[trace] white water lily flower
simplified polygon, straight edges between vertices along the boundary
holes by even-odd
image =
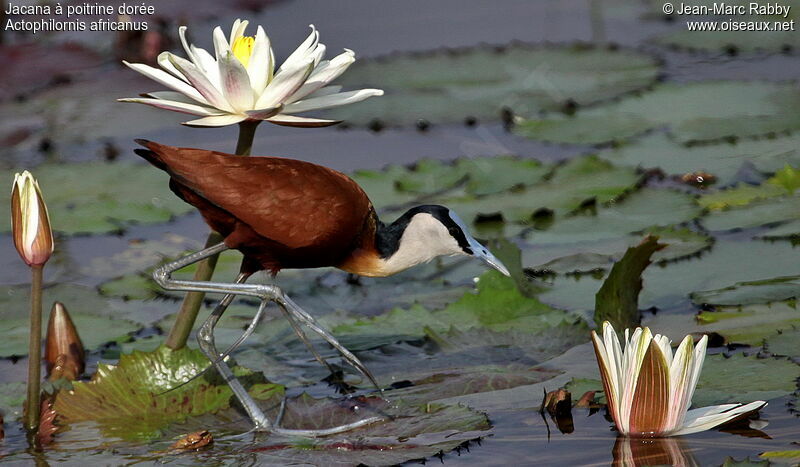
[[[124,62],[127,66],[172,90],[148,93],[142,98],[125,98],[118,101],[139,103],[202,117],[185,123],[191,126],[224,126],[248,120],[263,120],[282,125],[312,127],[332,125],[338,121],[296,116],[297,113],[340,106],[384,94],[380,89],[365,89],[341,92],[341,86],[327,86],[330,82],[343,73],[355,60],[354,51],[348,50],[330,60],[323,60],[326,48],[319,41],[319,32],[311,24],[312,34],[275,70],[275,60],[269,39],[260,25],[254,37],[243,35],[249,22],[236,19],[228,39],[218,25],[213,32],[214,56],[205,50],[187,42],[185,25],[179,28],[180,38],[189,60],[168,52],[162,52],[158,57],[159,69],[144,64]]]
[[[686,336],[673,356],[670,340],[666,336],[657,335],[653,336],[648,328],[636,328],[631,335],[625,330],[625,347],[621,348],[617,335],[610,323],[604,322],[603,327],[603,338],[592,332],[594,346],[610,412],[620,433],[629,436],[677,436],[707,430],[765,406],[767,402],[757,401],[746,404],[726,404],[689,410],[705,356],[707,336],[703,336],[693,350],[692,336]]]

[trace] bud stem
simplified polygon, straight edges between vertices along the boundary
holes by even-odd
[[[32,275],[31,296],[30,326],[27,396],[25,411],[25,425],[29,432],[34,432],[38,430],[40,417],[40,405],[41,355],[42,299],[42,288],[43,266],[31,266]]]
[[[188,292],[185,296],[178,314],[165,343],[171,350],[179,350],[185,346],[192,329],[205,296],[205,292]],[[236,155],[250,156],[256,129],[261,120],[248,121],[239,123],[239,134],[236,147]],[[192,281],[209,281],[213,275],[219,255],[215,255],[199,262]],[[215,245],[223,241],[223,237],[218,233],[212,231],[207,238],[205,248]]]

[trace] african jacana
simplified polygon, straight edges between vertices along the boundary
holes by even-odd
[[[243,284],[255,271],[266,270],[275,274],[285,268],[335,267],[362,276],[388,276],[442,255],[470,255],[481,259],[504,274],[509,274],[504,265],[470,235],[466,226],[454,212],[443,206],[429,205],[414,207],[388,226],[381,222],[365,192],[351,179],[340,172],[308,162],[278,157],[244,157],[200,149],[179,148],[137,139],[144,148],[135,152],[170,175],[170,187],[175,194],[198,209],[209,226],[224,236],[224,242],[166,264],[155,271],[154,278],[164,289],[227,294],[198,332],[200,348],[230,385],[258,430],[314,436],[340,432],[380,420],[376,417],[326,430],[285,430],[269,421],[233,375],[215,347],[213,335],[214,326],[235,295],[255,296],[262,300],[255,317],[234,347],[252,333],[269,301],[277,303],[297,334],[321,363],[328,365],[309,343],[297,322],[303,323],[337,349],[345,359],[378,387],[372,375],[360,361],[276,286]],[[235,284],[178,280],[170,278],[172,272],[228,249],[237,249],[245,255]]]

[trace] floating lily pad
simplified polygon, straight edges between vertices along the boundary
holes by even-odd
[[[729,231],[745,229],[771,224],[787,224],[800,220],[800,194],[796,196],[772,198],[752,202],[747,205],[713,212],[703,219],[703,224],[709,231]],[[784,232],[779,231],[779,236],[791,236]]]
[[[598,152],[599,156],[614,163],[638,166],[644,169],[657,168],[672,176],[701,171],[709,173],[717,177],[717,185],[725,185],[734,181],[737,173],[745,164],[752,164],[757,170],[768,173],[773,173],[788,164],[795,166],[800,165],[800,135],[794,134],[789,136],[738,141],[734,144],[687,145],[681,144],[664,132],[655,132],[616,147]]]
[[[592,156],[572,159],[556,169],[552,177],[521,190],[476,198],[444,200],[442,202],[458,213],[463,218],[468,221],[474,220],[479,214],[484,216],[499,215],[507,222],[531,222],[536,212],[544,209],[555,215],[564,215],[589,205],[601,205],[615,200],[626,192],[633,190],[642,177],[633,168],[616,166]]]
[[[779,330],[778,333],[767,338],[764,346],[772,355],[791,357],[795,358],[800,357],[800,327],[794,327],[790,329]]]
[[[593,242],[585,242],[562,244],[541,244],[536,242],[529,248],[523,249],[523,259],[528,268],[537,271],[562,274],[567,273],[584,273],[607,269],[620,259],[628,248],[640,243],[645,235],[656,235],[665,246],[662,250],[655,252],[652,257],[653,262],[663,263],[681,259],[698,254],[710,248],[713,242],[711,237],[687,229],[665,228],[648,228],[641,233]],[[546,258],[554,258],[543,262]]]
[[[129,335],[143,326],[129,320],[135,318],[135,313],[119,314],[109,301],[100,296],[92,289],[70,284],[63,284],[43,289],[43,321],[47,323],[50,307],[55,300],[65,304],[86,348],[93,349],[105,343],[130,339]],[[29,322],[29,286],[0,286],[0,332],[3,336],[0,346],[0,357],[27,355],[28,350]]]
[[[794,110],[800,103],[800,91],[792,84],[780,84],[757,82],[717,81],[719,82],[673,83],[662,84],[651,91],[580,111],[574,116],[557,116],[519,120],[516,130],[521,135],[536,139],[561,143],[594,144],[624,140],[653,129],[667,126],[672,136],[681,143],[716,140],[730,136],[739,137],[755,136],[800,129],[800,117]]]
[[[756,400],[767,400],[784,396],[793,392],[796,388],[795,379],[800,376],[800,367],[787,359],[748,357],[738,353],[727,358],[719,354],[706,357],[693,400],[693,406],[700,407],[716,404],[739,402],[747,403]]]
[[[461,121],[466,117],[499,119],[501,109],[508,107],[523,115],[533,115],[542,110],[556,110],[569,106],[590,104],[651,85],[655,82],[659,68],[656,60],[644,54],[625,50],[610,50],[581,45],[569,46],[537,46],[513,45],[500,47],[482,47],[390,56],[375,60],[358,62],[339,80],[340,84],[352,87],[372,86],[384,89],[386,93],[383,97],[354,106],[342,107],[328,113],[328,117],[363,125],[376,118],[390,125],[409,125],[421,118],[436,123]]]
[[[85,421],[97,421],[106,436],[124,439],[151,439],[159,436],[160,431],[171,423],[208,412],[212,412],[229,407],[232,391],[221,378],[206,374],[183,386],[175,388],[197,374],[208,365],[208,360],[201,352],[185,348],[175,351],[163,346],[150,353],[136,352],[121,357],[118,366],[100,364],[96,374],[90,382],[74,382],[72,390],[58,392],[54,405],[60,423],[67,424]],[[252,389],[279,401],[283,394],[282,387],[274,387],[274,391],[263,392],[266,384],[262,381]],[[235,373],[246,375],[247,371],[238,368]]]
[[[128,248],[110,257],[95,258],[87,265],[80,268],[82,274],[100,278],[105,278],[151,270],[157,264],[161,264],[166,257],[177,257],[189,250],[196,251],[202,249],[202,244],[195,240],[177,234],[167,234],[155,240],[132,239],[128,241]]]
[[[613,239],[618,239],[628,234],[645,230],[656,226],[665,227],[690,221],[700,216],[701,210],[696,205],[692,195],[672,190],[645,187],[627,195],[618,201],[567,217],[556,218],[552,225],[537,227],[527,233],[526,238],[536,245],[557,245]]]
[[[398,177],[395,183],[396,188],[403,191],[426,194],[434,193],[464,180],[467,193],[478,195],[491,194],[536,183],[553,170],[553,165],[547,164],[531,159],[525,159],[509,156],[462,158],[450,163],[439,160],[424,159],[417,162],[409,173]]]
[[[91,163],[47,164],[39,166],[32,170],[40,185],[51,217],[51,225],[54,230],[68,234],[85,233],[95,234],[118,231],[134,223],[154,223],[169,221],[173,216],[190,212],[193,208],[169,191],[167,175],[146,165],[125,163]],[[0,232],[7,232],[11,229],[10,214],[0,212]],[[2,191],[0,195],[0,206],[10,207],[10,192]]]
[[[800,324],[800,311],[795,303],[791,301],[766,304],[758,304],[743,306],[736,306],[718,307],[713,311],[704,311],[697,315],[697,321],[701,326],[700,332],[716,332],[723,336],[727,342],[757,346],[763,345],[764,339],[775,335],[775,333],[784,330],[790,330]]]
[[[760,185],[740,184],[734,187],[704,194],[698,198],[698,203],[705,208],[712,210],[717,210],[747,205],[756,200],[792,195],[800,186],[800,172],[787,164],[776,172],[774,176],[770,178]]]
[[[728,287],[713,290],[694,292],[690,295],[694,303],[701,305],[746,305],[773,302],[800,298],[800,276],[787,276],[755,281],[740,282]]]
[[[399,334],[409,336],[424,336],[427,329],[439,332],[447,331],[452,328],[463,330],[478,327],[498,331],[517,330],[531,332],[548,328],[562,322],[575,320],[562,312],[551,308],[543,304],[536,298],[523,296],[512,279],[503,276],[495,271],[489,271],[481,276],[477,286],[477,292],[464,295],[461,299],[442,310],[432,312],[420,306],[415,306],[405,310],[393,310],[386,314],[370,318],[361,319],[338,325],[333,329],[334,335],[355,334],[362,336],[370,335],[391,337]]]
[[[661,309],[681,310],[686,311],[694,308],[688,296],[691,291],[716,289],[726,287],[737,282],[754,281],[784,275],[798,275],[797,250],[788,242],[771,242],[733,241],[729,239],[717,239],[712,248],[700,257],[668,263],[662,267],[649,267],[643,275],[644,286],[640,298],[640,310],[655,306]],[[556,276],[552,281],[552,287],[538,295],[539,299],[552,306],[563,309],[586,312],[594,309],[593,297],[602,284],[602,277],[584,275],[580,277],[568,276]]]

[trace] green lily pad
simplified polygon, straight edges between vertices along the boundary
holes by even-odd
[[[760,185],[755,186],[747,184],[740,184],[734,187],[704,194],[698,198],[698,204],[711,210],[717,210],[747,205],[756,200],[791,195],[800,187],[800,172],[787,164],[770,178]]]
[[[697,322],[701,324],[700,332],[716,332],[723,336],[727,342],[758,346],[762,345],[765,338],[774,336],[776,332],[793,329],[795,325],[800,325],[800,311],[793,301],[768,303],[743,306],[736,306],[718,307],[713,311],[704,311],[697,315]]]
[[[703,219],[703,224],[709,231],[729,231],[745,229],[771,224],[786,224],[800,220],[800,194],[788,197],[770,198],[752,202],[747,205],[713,212]],[[779,231],[779,236],[791,236],[784,232]]]
[[[130,321],[136,319],[136,313],[130,310],[124,313],[118,313],[118,308],[89,288],[68,284],[62,284],[45,288],[43,292],[43,322],[47,322],[51,305],[55,300],[65,304],[86,348],[94,349],[108,342],[130,340],[129,334],[141,328],[142,324]],[[3,337],[0,347],[0,357],[27,355],[28,350],[29,326],[29,300],[30,286],[6,286],[0,288],[0,333]]]
[[[0,416],[2,416],[4,422],[16,421],[22,417],[23,405],[26,398],[26,392],[27,384],[23,382],[13,382],[9,383],[4,383],[0,384]]]
[[[51,226],[56,231],[68,234],[95,234],[119,231],[134,223],[156,223],[168,221],[174,216],[190,212],[193,208],[169,191],[168,184],[168,175],[143,164],[86,162],[69,164],[43,164],[32,170],[40,185],[51,217]],[[4,212],[0,212],[0,232],[10,232],[10,215],[7,210],[10,205],[10,192],[2,191],[0,195],[0,206],[4,206]]]
[[[627,192],[633,190],[642,177],[634,169],[627,167],[615,166],[594,156],[587,156],[570,160],[556,169],[552,176],[541,182],[519,190],[475,198],[443,200],[442,202],[455,211],[467,221],[472,221],[479,215],[501,215],[506,222],[532,222],[534,213],[543,209],[548,210],[558,216],[567,214],[587,205],[600,205],[614,201]]]
[[[755,281],[782,275],[798,275],[797,250],[788,242],[754,242],[746,240],[717,239],[712,248],[698,257],[648,268],[643,275],[643,288],[640,298],[640,309],[651,308],[688,310],[693,308],[688,296],[693,291],[723,288],[738,282]],[[588,312],[594,309],[593,297],[602,284],[603,274],[598,277],[584,275],[579,277],[573,276],[557,276],[552,279],[552,286],[537,296],[541,301],[557,308],[583,312]]]
[[[442,310],[432,312],[420,306],[414,306],[405,310],[397,309],[383,315],[356,320],[336,326],[332,331],[336,335],[356,334],[360,336],[386,336],[390,338],[399,335],[423,337],[427,329],[444,333],[452,328],[463,330],[478,327],[486,328],[495,331],[517,330],[530,332],[545,329],[565,321],[574,321],[574,318],[543,304],[536,298],[522,295],[512,279],[506,277],[495,271],[489,271],[482,275],[478,281],[476,293],[469,293]]]
[[[727,52],[734,51],[740,53],[769,52],[778,52],[789,49],[800,47],[800,39],[793,29],[789,30],[760,31],[752,30],[721,30],[727,20],[742,21],[742,16],[736,15],[702,15],[682,16],[682,21],[693,21],[709,23],[714,23],[715,30],[690,30],[684,27],[660,36],[655,39],[658,44],[694,51],[717,52],[722,51]],[[747,13],[746,22],[752,22],[753,27],[762,23],[788,22],[798,19],[794,8],[790,9],[787,16],[751,14],[749,7],[753,2],[741,0],[734,0],[724,4],[742,6]],[[708,12],[713,12],[714,0],[701,0],[690,5],[708,7]],[[652,2],[654,9],[660,12],[664,3]],[[768,2],[761,1],[756,3],[764,5]]]
[[[594,398],[594,400],[601,404],[606,404],[607,402],[604,392],[603,384],[600,380],[584,378],[573,378],[564,386],[571,394],[573,401],[575,401],[588,391],[593,391],[597,393]]]
[[[681,259],[698,254],[710,248],[714,241],[711,237],[687,229],[667,228],[647,228],[642,233],[591,242],[560,244],[541,244],[537,242],[530,248],[524,249],[523,258],[529,269],[560,274],[594,272],[610,268],[614,262],[620,260],[627,249],[640,243],[645,235],[656,235],[665,246],[662,250],[653,253],[652,262],[664,263]],[[554,258],[543,262],[546,258]]]
[[[688,145],[681,144],[664,132],[654,132],[631,141],[627,141],[616,147],[600,151],[597,156],[615,163],[636,166],[646,169],[657,168],[670,175],[680,175],[701,171],[713,174],[717,179],[717,185],[726,185],[734,181],[737,171],[745,164],[752,164],[759,172],[774,173],[787,164],[795,166],[800,165],[800,135],[796,134],[782,137],[738,141],[734,144]]]
[[[541,228],[537,226],[524,236],[537,246],[544,245],[558,245],[614,239],[618,239],[626,235],[657,227],[665,227],[690,221],[700,216],[702,210],[697,207],[693,196],[673,190],[646,187],[626,195],[619,200],[586,212],[581,212],[571,216],[556,218],[552,224]]]
[[[542,46],[513,45],[497,48],[488,46],[423,53],[395,55],[370,61],[359,61],[339,80],[342,85],[353,87],[380,87],[386,91],[382,98],[364,102],[356,106],[342,107],[327,113],[328,117],[363,125],[376,118],[390,125],[409,125],[421,118],[436,123],[452,123],[468,117],[498,119],[502,108],[508,107],[518,114],[533,115],[542,110],[557,110],[569,105],[587,105],[649,86],[655,82],[659,68],[656,60],[646,55],[628,50],[611,50],[582,45],[568,46]]]
[[[781,451],[767,451],[760,454],[759,456],[763,458],[768,460],[773,461],[780,463],[787,463],[794,464],[800,461],[800,450],[785,450]]]
[[[700,407],[716,404],[739,402],[747,403],[756,400],[767,400],[791,394],[796,388],[795,379],[800,376],[800,366],[785,359],[748,357],[741,354],[734,354],[728,358],[719,354],[706,357],[693,400],[693,406]]]
[[[462,158],[450,163],[439,160],[424,159],[416,163],[412,171],[396,180],[396,186],[399,190],[417,193],[435,193],[445,187],[453,186],[461,180],[466,180],[465,189],[468,194],[483,195],[497,193],[539,182],[553,170],[554,166],[531,159],[525,159],[509,156],[492,157]]]
[[[800,345],[797,344],[800,342],[800,327],[793,327],[793,328],[781,330],[776,334],[767,338],[765,342],[765,349],[769,351],[772,355],[791,357],[795,358],[800,357]]]
[[[55,400],[54,406],[59,422],[63,424],[91,421],[98,423],[105,435],[114,438],[147,440],[155,438],[170,424],[193,416],[228,408],[232,392],[225,382],[215,375],[203,375],[184,386],[178,386],[197,374],[210,363],[201,352],[185,348],[175,351],[163,346],[150,353],[138,352],[122,356],[117,366],[100,364],[96,374],[90,382],[74,382],[72,390],[59,392]],[[266,391],[262,380],[252,387],[260,394],[268,394],[278,402],[283,394],[282,387],[275,387],[275,391]],[[246,370],[238,369],[234,372],[241,376],[249,374]]]
[[[740,282],[728,287],[707,291],[693,292],[690,296],[694,303],[701,305],[747,305],[773,302],[800,298],[800,276],[789,276],[755,281]]]
[[[800,93],[794,85],[757,82],[717,81],[719,82],[669,83],[660,85],[652,91],[580,111],[574,116],[557,116],[542,118],[520,119],[515,131],[519,134],[536,139],[560,143],[593,144],[624,140],[653,129],[667,126],[672,136],[681,143],[718,140],[723,138],[755,136],[800,129],[800,117],[794,110],[800,102]]]
[[[95,258],[87,265],[82,265],[80,272],[88,276],[105,278],[145,271],[151,271],[154,266],[163,262],[165,257],[177,257],[189,250],[196,251],[202,249],[202,244],[189,238],[174,234],[168,234],[155,240],[132,239],[128,241],[128,248],[110,257]]]

